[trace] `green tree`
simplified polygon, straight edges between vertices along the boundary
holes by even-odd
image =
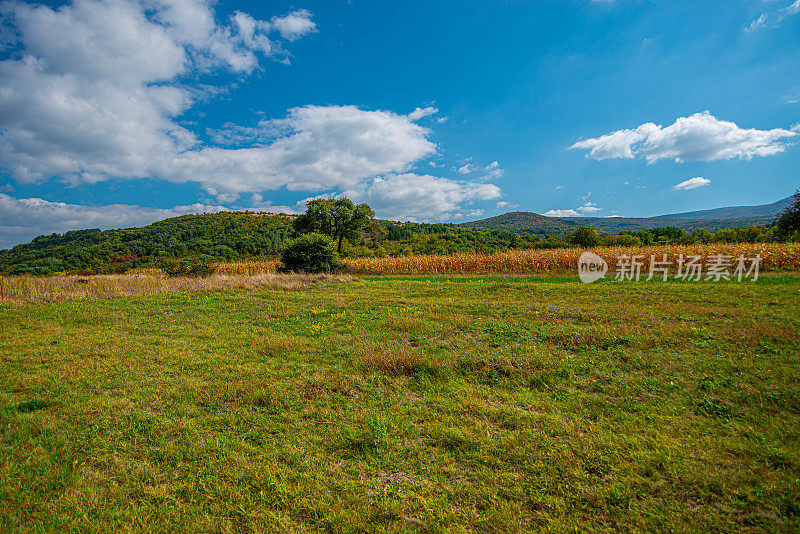
[[[331,237],[337,244],[337,252],[341,255],[343,242],[346,238],[352,245],[362,237],[364,231],[370,224],[374,216],[374,211],[366,204],[355,205],[347,198],[340,199],[315,199],[308,203],[306,212],[297,217],[293,223],[293,229],[298,234],[317,233]]]
[[[584,226],[580,226],[570,237],[569,241],[582,247],[594,247],[600,245],[603,240],[595,228]]]
[[[776,222],[776,232],[779,237],[784,238],[788,238],[799,232],[800,234],[800,188],[794,193],[794,202],[782,212]]]

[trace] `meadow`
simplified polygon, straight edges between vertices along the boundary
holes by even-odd
[[[490,276],[382,276],[263,279],[269,283],[223,286],[228,274],[202,282],[175,281],[173,290],[63,294],[52,298],[6,298],[0,308],[0,531],[376,532],[681,531],[797,531],[800,522],[800,278],[773,274],[754,282],[601,282],[585,286],[572,277]],[[90,282],[63,282],[67,287],[89,286]]]

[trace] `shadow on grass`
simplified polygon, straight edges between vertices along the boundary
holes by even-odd
[[[19,403],[8,408],[9,411],[20,413],[29,413],[55,405],[56,403],[40,398],[36,398],[25,402]]]

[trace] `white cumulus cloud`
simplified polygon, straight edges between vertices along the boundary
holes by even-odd
[[[427,175],[406,173],[388,175],[373,179],[363,187],[355,188],[344,191],[343,195],[355,201],[369,203],[379,216],[394,220],[449,220],[472,215],[474,211],[465,211],[463,207],[477,201],[493,200],[501,197],[501,191],[496,185],[455,180]]]
[[[543,215],[550,217],[578,217],[582,215],[574,209],[558,209],[556,210],[550,210],[546,211]]]
[[[492,180],[501,178],[505,171],[500,166],[499,161],[493,161],[487,165],[483,166],[476,163],[468,162],[456,169],[459,174],[469,174],[480,171],[484,173],[480,180]]]
[[[438,109],[430,106],[423,108],[418,107],[408,115],[408,118],[413,121],[415,121],[425,117],[433,115],[438,113]]]
[[[94,182],[112,178],[134,178],[159,175],[170,167],[165,163],[199,146],[197,135],[176,122],[193,104],[199,93],[175,82],[182,75],[220,68],[235,72],[249,72],[257,65],[259,56],[278,57],[282,49],[266,36],[272,26],[238,11],[228,23],[217,23],[211,3],[201,0],[77,0],[58,9],[18,2],[0,3],[0,9],[15,26],[20,51],[0,63],[0,165],[19,181],[30,182],[54,177],[73,182]]]
[[[709,185],[711,182],[711,180],[701,177],[694,177],[681,182],[673,186],[673,190],[690,190]]]
[[[229,192],[245,192],[271,190],[283,187],[296,191],[354,187],[359,181],[381,174],[404,171],[413,163],[436,152],[436,145],[428,139],[429,130],[417,125],[406,116],[384,111],[366,111],[353,106],[308,106],[292,109],[286,118],[262,122],[255,128],[227,135],[241,135],[249,143],[255,142],[258,146],[237,149],[213,147],[206,147],[174,154],[160,163],[159,175],[169,180],[179,182],[197,181],[206,186]]]
[[[307,10],[297,10],[281,17],[273,17],[271,22],[273,27],[275,27],[283,38],[291,41],[316,31],[316,25],[312,18],[312,14]]]
[[[478,170],[479,168],[476,164],[472,163],[467,163],[457,169],[458,174],[469,174]]]
[[[591,213],[595,212],[603,210],[601,209],[603,208],[598,208],[595,203],[590,202],[586,202],[585,204],[577,208],[577,210],[583,213]]]
[[[619,130],[605,135],[576,142],[569,148],[589,150],[587,157],[599,160],[614,158],[631,159],[642,156],[649,164],[664,158],[678,162],[689,161],[710,161],[739,158],[746,159],[769,156],[782,152],[786,149],[786,140],[798,136],[797,132],[779,128],[769,130],[747,129],[741,128],[733,122],[718,119],[707,110],[687,117],[680,117],[672,125],[665,127],[651,123],[642,124],[635,129]]]
[[[556,209],[547,211],[543,215],[551,217],[579,217],[589,213],[594,213],[602,210],[602,208],[598,208],[595,203],[589,202],[588,201],[577,208],[563,209]]]

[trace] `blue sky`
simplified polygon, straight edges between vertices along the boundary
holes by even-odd
[[[352,1],[265,2],[181,0],[81,0],[65,3],[1,2],[3,52],[0,64],[0,248],[29,240],[36,235],[76,228],[136,226],[181,213],[235,209],[300,212],[307,198],[344,195],[370,203],[383,218],[459,222],[520,209],[554,215],[643,216],[732,205],[769,203],[789,195],[799,186],[800,152],[800,0],[754,0],[723,2],[567,1]]]

